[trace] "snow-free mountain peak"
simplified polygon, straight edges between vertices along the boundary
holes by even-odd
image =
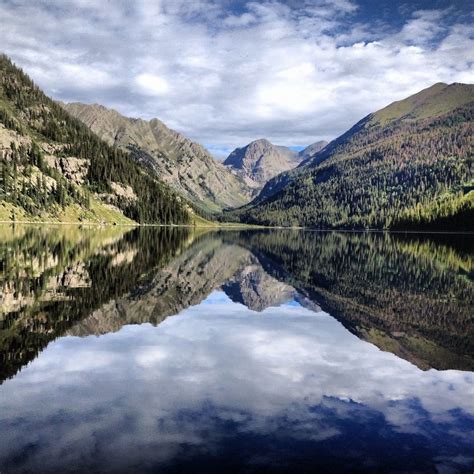
[[[265,138],[261,138],[252,142],[245,146],[240,148],[236,148],[227,158],[223,164],[237,171],[243,175],[247,182],[254,182],[262,186],[270,179],[284,171],[294,168],[300,163],[302,159],[297,152],[293,151],[287,147],[274,145]]]

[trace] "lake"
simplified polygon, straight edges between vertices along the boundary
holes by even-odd
[[[163,227],[4,226],[0,228],[0,473],[131,472],[218,472],[313,473],[373,472],[472,473],[474,464],[474,236],[317,232],[297,230],[215,230]]]

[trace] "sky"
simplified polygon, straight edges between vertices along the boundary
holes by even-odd
[[[149,119],[157,116],[170,127],[203,144],[217,157],[224,157],[234,148],[263,137],[279,145],[302,147],[322,139],[329,140],[338,136],[367,114],[438,82],[474,83],[474,2],[470,0],[290,0],[286,1],[200,0],[111,0],[107,1],[73,0],[0,0],[0,50],[7,54],[32,77],[47,94],[58,100],[97,103],[116,109],[124,115]]]

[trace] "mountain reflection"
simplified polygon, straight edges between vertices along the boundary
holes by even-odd
[[[229,231],[200,233],[188,228],[143,228],[128,230],[123,228],[33,227],[1,227],[0,260],[1,283],[0,316],[1,379],[10,377],[31,360],[52,340],[63,335],[83,336],[118,331],[123,325],[149,322],[155,325],[189,307],[200,303],[215,289],[222,289],[231,300],[258,311],[290,301],[295,301],[316,312],[321,308],[343,323],[354,334],[423,368],[474,370],[473,293],[473,250],[471,237],[446,236],[440,240],[392,235],[348,233],[322,233],[295,231]]]
[[[470,237],[440,237],[265,230],[201,232],[194,228],[44,227],[0,227],[1,315],[0,343],[1,355],[0,422],[0,472],[275,472],[470,472],[474,466],[473,281],[473,249]]]

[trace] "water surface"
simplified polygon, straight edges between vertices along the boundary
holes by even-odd
[[[469,236],[430,236],[290,231],[242,231],[204,232],[183,228],[141,228],[19,227],[0,227],[0,272],[2,292],[0,302],[0,472],[471,472],[474,467],[474,408],[473,239]]]

